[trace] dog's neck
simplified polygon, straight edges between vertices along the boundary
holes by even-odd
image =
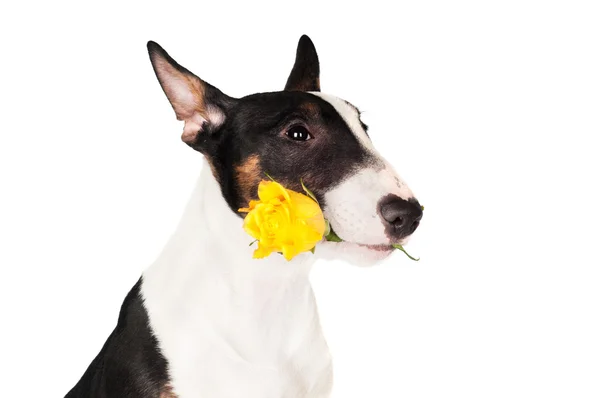
[[[222,332],[227,341],[235,346],[240,355],[246,359],[270,361],[264,355],[263,339],[267,330],[294,338],[295,333],[286,334],[288,330],[318,322],[313,294],[309,281],[309,273],[314,259],[312,253],[303,253],[289,262],[280,255],[275,253],[265,259],[257,260],[252,258],[254,247],[248,247],[253,239],[242,229],[243,219],[231,211],[222,196],[220,187],[210,171],[209,165],[204,164],[203,170],[178,227],[156,262],[144,273],[142,291],[151,322],[159,340],[168,339],[164,334],[177,333],[177,328],[194,329],[190,324],[208,324]],[[281,341],[281,346],[295,343]],[[273,341],[264,341],[266,345],[273,345]]]
[[[151,270],[165,268],[166,274],[172,274],[175,267],[187,269],[189,276],[199,273],[216,273],[229,276],[257,279],[265,278],[283,281],[307,277],[314,260],[310,253],[301,254],[288,263],[281,255],[273,254],[265,259],[258,260],[251,258],[256,245],[249,246],[254,239],[242,229],[243,219],[232,211],[223,198],[220,187],[210,170],[208,164],[204,161],[202,172],[177,228]],[[162,275],[168,280],[167,275]]]
[[[242,218],[232,212],[223,198],[220,187],[205,163],[199,180],[176,231],[157,260],[143,275],[141,291],[152,331],[169,365],[170,382],[177,395],[183,398],[198,396],[243,396],[254,397],[277,396],[307,396],[305,392],[311,390],[318,396],[325,396],[331,385],[331,361],[328,348],[321,331],[315,300],[308,276],[315,257],[310,253],[302,253],[289,262],[276,253],[261,261],[252,259],[253,248],[248,245],[253,239],[244,232]],[[276,379],[276,387],[262,381]]]

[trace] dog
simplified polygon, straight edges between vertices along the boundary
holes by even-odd
[[[220,398],[305,398],[328,397],[332,388],[332,360],[321,329],[309,273],[316,259],[343,259],[357,265],[373,265],[393,253],[392,244],[404,243],[419,225],[423,211],[413,193],[372,144],[358,109],[347,101],[320,92],[318,55],[312,41],[305,35],[299,39],[295,62],[283,91],[254,94],[236,100],[182,67],[156,42],[148,42],[150,60],[156,76],[177,117],[184,122],[182,141],[203,155],[203,168],[179,225],[157,260],[147,269],[123,301],[117,325],[104,346],[66,398],[194,398],[201,397]],[[314,193],[332,229],[344,242],[320,242],[313,253],[302,253],[289,262],[276,253],[262,260],[252,259],[251,238],[242,228],[244,214],[237,212],[257,196],[257,187],[266,174],[289,189],[302,192],[301,181]]]

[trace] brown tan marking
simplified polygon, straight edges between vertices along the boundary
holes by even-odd
[[[244,201],[244,205],[246,205],[252,200],[257,198],[257,186],[263,176],[261,167],[260,166],[260,157],[257,155],[251,155],[241,164],[235,167],[237,184],[238,184],[240,191],[240,195]]]
[[[320,115],[320,108],[316,103],[312,102],[304,102],[298,107],[305,112],[306,112],[306,115],[312,118],[318,118]]]
[[[176,394],[173,391],[171,386],[169,385],[165,385],[161,390],[159,398],[178,398]]]
[[[177,116],[178,120],[191,121],[200,126],[201,128],[204,121],[201,119],[208,120],[209,119],[204,100],[205,90],[205,83],[194,76],[187,76],[186,74],[185,78],[187,81],[194,98],[195,110],[187,119],[183,119]],[[195,131],[195,129],[184,129],[182,136],[182,141],[189,144],[195,142],[197,138],[199,130]]]

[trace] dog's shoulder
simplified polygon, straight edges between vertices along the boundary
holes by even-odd
[[[160,351],[157,340],[150,329],[148,314],[144,306],[142,297],[140,292],[142,280],[140,279],[128,293],[121,307],[117,325],[98,354],[79,381],[64,398],[92,397],[97,398],[119,397],[136,398],[156,397],[169,398],[174,397],[168,386],[168,378],[167,361]]]

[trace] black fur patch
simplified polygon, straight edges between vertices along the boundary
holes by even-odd
[[[158,343],[151,331],[148,321],[148,315],[144,306],[140,291],[142,280],[141,278],[127,295],[122,305],[117,325],[107,340],[100,352],[92,362],[80,380],[64,398],[139,398],[158,397],[168,383],[167,362],[159,350]]]
[[[285,91],[320,91],[320,69],[317,52],[314,45],[308,36],[304,35],[300,38],[298,45],[295,63],[285,86]]]
[[[351,172],[377,160],[362,145],[332,104],[319,97],[304,91],[319,91],[319,61],[313,42],[305,35],[299,39],[295,63],[283,92],[262,93],[236,99],[227,96],[220,91],[197,77],[180,65],[157,44],[152,42],[147,44],[153,65],[158,61],[169,63],[180,75],[172,76],[172,72],[165,74],[154,68],[164,90],[170,80],[183,78],[192,83],[188,87],[191,95],[196,98],[197,112],[203,116],[209,107],[218,108],[223,114],[222,123],[211,125],[207,121],[197,134],[186,135],[185,142],[194,149],[204,154],[209,162],[213,173],[221,185],[223,195],[231,209],[238,214],[238,208],[247,207],[249,199],[256,198],[258,185],[261,179],[257,174],[261,172],[266,180],[268,174],[289,189],[301,191],[301,179],[320,199],[326,191],[337,185]],[[286,135],[286,131],[299,126],[305,128],[313,138],[307,141],[293,141]]]
[[[276,92],[251,95],[240,99],[228,115],[224,124],[220,129],[202,142],[202,147],[197,149],[208,156],[222,189],[223,195],[232,210],[237,213],[238,208],[248,206],[248,197],[256,198],[259,179],[250,184],[246,181],[239,181],[236,167],[245,163],[247,159],[258,158],[259,168],[263,174],[262,179],[268,179],[266,173],[289,189],[302,191],[300,180],[321,199],[325,192],[339,184],[342,180],[356,169],[377,161],[362,145],[336,110],[330,103],[312,94],[300,92]],[[313,137],[307,141],[295,141],[286,136],[286,131],[296,125],[303,125]]]

